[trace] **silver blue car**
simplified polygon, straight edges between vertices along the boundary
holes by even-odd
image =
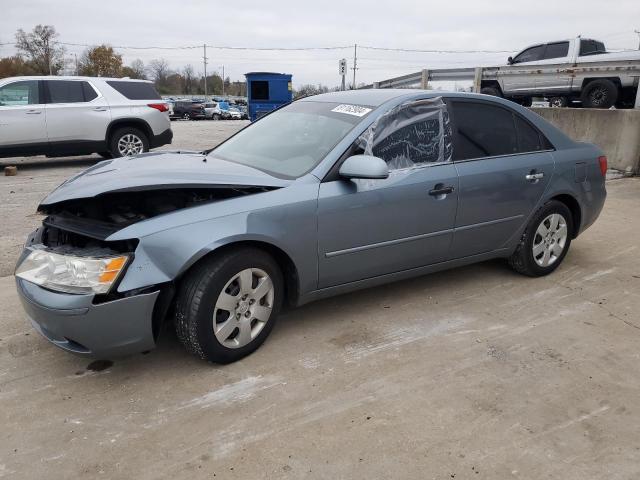
[[[183,345],[202,359],[222,363],[235,361],[256,350],[270,333],[280,310],[329,296],[493,258],[504,258],[519,273],[531,276],[547,275],[560,265],[574,239],[595,221],[604,205],[607,159],[595,145],[575,142],[528,109],[499,98],[482,95],[406,90],[362,90],[324,94],[296,101],[260,119],[210,151],[149,153],[101,162],[65,182],[42,201],[39,210],[46,216],[41,227],[30,235],[16,267],[17,290],[33,327],[59,348],[81,355],[104,358],[152,350],[165,322],[172,322]]]

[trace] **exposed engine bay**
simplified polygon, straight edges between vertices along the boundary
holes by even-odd
[[[40,213],[47,215],[44,221],[43,241],[49,246],[71,245],[75,247],[88,247],[89,239],[103,240],[113,233],[135,223],[160,215],[183,209],[230,198],[269,191],[277,187],[238,186],[240,187],[199,187],[110,192],[91,198],[74,199],[40,207]]]

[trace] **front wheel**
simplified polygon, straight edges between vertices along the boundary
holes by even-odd
[[[264,341],[273,328],[283,299],[284,285],[280,269],[271,256],[261,250],[253,248],[242,248],[206,259],[195,267],[183,281],[177,296],[174,323],[178,337],[187,350],[205,360],[222,364],[236,361],[255,351]]]
[[[554,271],[560,264],[564,258],[570,246],[573,229],[572,215],[567,206],[561,202],[553,200],[548,202],[532,217],[514,254],[510,257],[509,262],[513,269],[522,274],[533,277],[546,275]]]

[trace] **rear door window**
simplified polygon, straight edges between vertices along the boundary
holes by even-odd
[[[80,103],[85,102],[85,89],[82,81],[51,80],[47,80],[46,82],[48,93],[48,103],[60,104],[63,103]]]
[[[161,98],[160,94],[155,89],[151,83],[144,82],[122,81],[107,81],[106,83],[125,97],[130,100],[160,100]]]
[[[549,59],[562,58],[568,56],[569,46],[569,42],[559,42],[547,44],[543,59]]]
[[[532,126],[526,121],[518,115],[514,114],[515,123],[518,143],[518,151],[519,153],[540,151],[541,150],[547,149],[547,142],[545,142],[542,135]]]
[[[452,105],[455,125],[454,134],[454,150],[453,154],[454,160],[462,160],[512,154],[518,152],[517,138],[513,115],[510,111],[504,108],[484,103],[453,101]]]

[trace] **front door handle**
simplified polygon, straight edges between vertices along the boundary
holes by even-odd
[[[107,108],[105,107],[96,107],[92,110],[101,112],[103,111],[107,111]]]
[[[525,176],[526,180],[531,182],[536,183],[545,176],[543,172],[537,172],[533,169],[530,173]]]
[[[40,110],[29,110],[25,113],[28,114],[40,114],[43,112]]]
[[[455,190],[453,186],[446,186],[442,184],[437,184],[433,189],[429,191],[429,195],[438,197],[439,196],[446,195],[451,193]]]

